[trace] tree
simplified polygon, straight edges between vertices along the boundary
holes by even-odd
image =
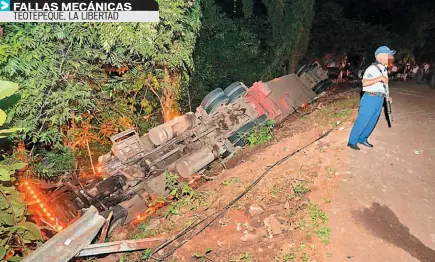
[[[202,26],[195,50],[194,55],[194,60],[195,70],[192,78],[189,84],[189,90],[186,90],[182,99],[184,108],[190,109],[189,98],[194,109],[210,91],[216,88],[224,88],[236,81],[241,81],[248,85],[263,78],[261,74],[270,59],[271,52],[265,47],[269,32],[267,21],[258,18],[232,17],[227,13],[224,12],[222,7],[217,4],[215,0],[203,0],[201,6],[203,15]]]
[[[24,127],[24,139],[29,143],[44,145],[51,147],[73,146],[78,131],[82,122],[86,122],[88,117],[92,115],[92,124],[101,130],[100,135],[105,138],[110,133],[134,126],[145,132],[154,122],[146,122],[142,116],[159,123],[161,118],[168,120],[179,110],[178,103],[180,88],[187,80],[193,67],[191,58],[200,24],[200,10],[197,2],[180,0],[170,1],[159,0],[160,10],[160,23],[65,23],[53,24],[43,23],[3,24],[4,34],[0,43],[0,77],[14,81],[21,85],[20,95],[23,99],[10,111],[12,123]]]
[[[298,64],[305,54],[307,50],[308,43],[314,15],[314,0],[286,0],[280,1],[262,0],[267,9],[267,15],[272,31],[272,39],[273,43],[271,48],[274,50],[273,60],[266,69],[269,74],[275,76],[272,72],[278,69],[278,74],[291,73],[295,71]]]
[[[373,25],[359,20],[350,19],[346,17],[344,9],[340,3],[332,1],[323,0],[317,2],[316,9],[316,13],[312,30],[309,51],[313,56],[321,56],[326,53],[345,53],[349,51],[355,51],[365,53],[370,62],[373,58],[374,51],[381,45],[389,45],[395,42],[395,36],[382,27],[377,25]]]

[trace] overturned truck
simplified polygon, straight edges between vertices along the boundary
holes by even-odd
[[[117,225],[129,222],[146,209],[151,195],[157,195],[164,196],[169,194],[166,188],[165,171],[177,174],[184,178],[188,178],[204,169],[208,165],[218,158],[225,158],[231,155],[237,147],[245,145],[243,137],[254,125],[260,125],[269,120],[279,123],[303,105],[312,102],[316,96],[332,85],[327,76],[318,63],[301,67],[296,74],[291,74],[266,82],[256,82],[249,88],[240,82],[235,82],[224,89],[218,88],[208,94],[194,113],[190,112],[158,126],[141,136],[132,128],[111,137],[113,145],[110,153],[99,157],[99,162],[104,178],[81,185],[82,190],[77,190],[74,201],[79,208],[83,208],[93,204],[102,211],[113,210],[112,228]]]

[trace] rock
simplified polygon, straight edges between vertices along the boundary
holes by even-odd
[[[245,225],[246,230],[249,232],[252,232],[256,229],[254,227],[249,225]]]
[[[159,226],[160,224],[160,219],[154,219],[156,220],[152,220],[146,228],[147,230],[151,230]]]
[[[263,248],[258,248],[258,252],[261,253],[264,251]]]
[[[271,238],[275,235],[278,235],[282,233],[282,225],[279,221],[274,214],[272,215],[271,215],[263,221],[266,229],[270,238]]]
[[[249,208],[249,212],[251,216],[254,216],[262,214],[264,211],[260,206],[256,205],[251,205]]]
[[[241,237],[240,240],[244,242],[255,241],[257,241],[261,239],[265,236],[267,235],[267,233],[264,228],[258,228],[255,233],[248,233]]]
[[[240,223],[237,223],[236,229],[237,231],[241,231],[242,229],[242,227]]]
[[[284,209],[288,210],[289,208],[290,210],[290,203],[287,201],[284,206]]]
[[[260,239],[261,236],[255,234],[251,234],[249,233],[244,235],[239,239],[244,242],[254,241]]]
[[[217,241],[217,246],[221,247],[227,242],[224,241]]]
[[[163,250],[159,250],[157,253],[159,254],[157,255],[163,256],[164,254]]]

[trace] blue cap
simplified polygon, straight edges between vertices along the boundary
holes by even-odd
[[[385,46],[382,46],[380,47],[376,50],[375,55],[376,56],[380,54],[385,53],[393,55],[397,52],[395,50],[391,50],[389,47]]]

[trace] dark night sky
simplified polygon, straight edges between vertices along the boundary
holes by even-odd
[[[380,25],[394,33],[402,34],[407,32],[415,19],[423,12],[431,11],[435,17],[435,0],[335,0],[343,5],[346,14],[348,18],[355,19],[368,22],[374,25]]]

